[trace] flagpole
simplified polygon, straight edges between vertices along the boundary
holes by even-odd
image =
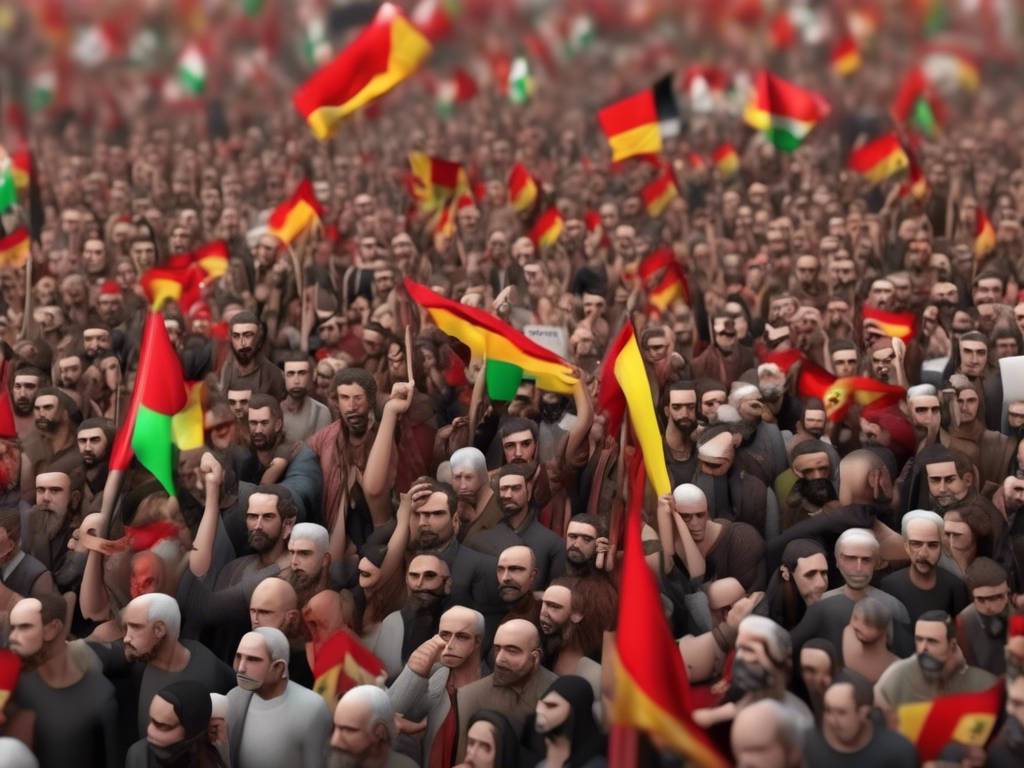
[[[620,504],[612,507],[612,514],[609,526],[609,547],[604,566],[605,570],[609,572],[614,571],[622,524],[622,517],[627,507],[629,490],[628,483],[624,483],[628,427],[626,421],[625,414],[620,426],[619,445],[619,459],[615,467],[616,487],[620,489]]]
[[[25,301],[22,332],[23,337],[28,336],[29,325],[31,321],[32,303],[32,266],[33,258],[31,242],[29,244],[29,255],[25,265]]]

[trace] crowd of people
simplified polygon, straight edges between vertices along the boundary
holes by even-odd
[[[415,78],[319,143],[286,101],[306,66],[284,40],[301,29],[288,2],[248,14],[228,3],[209,3],[207,92],[199,101],[169,102],[146,68],[112,61],[63,68],[60,99],[27,119],[38,211],[26,198],[0,217],[6,232],[25,221],[35,236],[28,265],[0,270],[0,334],[13,431],[0,439],[0,631],[4,669],[21,668],[8,698],[0,689],[0,766],[111,766],[597,768],[607,764],[615,707],[615,641],[628,510],[641,507],[643,548],[689,680],[692,721],[728,762],[746,768],[1024,764],[1024,268],[1020,66],[1013,56],[982,56],[985,37],[967,12],[946,21],[978,49],[984,80],[976,93],[948,95],[942,132],[915,141],[928,191],[911,195],[901,175],[874,185],[845,168],[849,149],[888,127],[887,102],[914,54],[912,20],[900,3],[836,3],[882,10],[859,72],[841,82],[824,65],[827,39],[773,49],[764,17],[685,3],[564,3],[549,12],[596,21],[597,40],[567,61],[531,55],[533,89],[527,103],[511,103],[493,76],[451,114],[437,111],[429,77]],[[130,415],[152,268],[221,240],[230,257],[225,273],[158,309],[187,381],[201,382],[204,446],[175,452],[174,495],[135,461],[114,498],[109,483],[114,440]],[[542,326],[578,382],[569,393],[544,391],[527,375],[507,402],[489,397],[486,363],[439,329],[406,290],[405,277],[515,327]],[[676,78],[685,129],[661,153],[675,170],[679,195],[653,216],[640,191],[659,170],[638,159],[613,164],[595,110],[674,71],[706,61],[700,100]],[[627,498],[635,437],[602,406],[612,343],[632,323],[660,426],[672,493]],[[742,125],[740,85],[766,63],[829,97],[833,112],[793,154]],[[437,44],[431,67],[493,64],[537,29],[537,8],[467,3],[464,32]],[[461,162],[473,183],[448,232],[410,208],[408,152]],[[24,2],[3,23],[3,63],[24,86],[54,43]],[[529,169],[565,223],[554,244],[529,237],[538,210],[514,210],[506,181],[516,162]],[[324,210],[321,222],[289,246],[270,233],[268,215],[307,178]],[[686,277],[687,292],[657,311],[643,258],[666,247]],[[805,387],[807,371],[887,386],[884,399],[851,397],[845,408]],[[328,684],[316,659],[339,632],[359,641],[381,672],[355,651]],[[688,765],[653,730],[638,764]],[[170,10],[147,8],[130,21],[184,40]],[[917,319],[903,339],[865,308]],[[739,150],[735,174],[709,161],[723,141]],[[992,221],[994,248],[976,249],[978,208]],[[926,706],[945,706],[943,726],[921,720]]]

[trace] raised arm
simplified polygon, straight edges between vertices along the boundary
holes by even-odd
[[[382,416],[373,445],[368,456],[362,480],[363,490],[367,497],[380,497],[387,491],[386,487],[389,469],[393,456],[395,435],[398,418],[409,409],[413,394],[412,385],[407,382],[396,382],[393,387],[390,399],[385,404]],[[374,519],[374,524],[379,525],[385,522]]]
[[[579,378],[574,388],[573,394],[576,407],[576,421],[569,432],[565,450],[565,462],[571,463],[579,450],[586,442],[593,422],[594,414],[593,404],[588,390],[584,383],[582,372],[577,369],[576,373]]]
[[[195,539],[193,549],[189,554],[189,569],[196,578],[201,579],[206,575],[210,568],[219,517],[219,505],[220,491],[223,481],[223,467],[211,452],[205,452],[201,458],[200,470],[205,480],[205,506]]]

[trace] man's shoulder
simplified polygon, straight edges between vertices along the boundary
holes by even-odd
[[[315,452],[318,452],[325,444],[329,444],[333,441],[341,427],[341,420],[336,420],[317,431],[307,438],[305,445]]]
[[[328,711],[327,705],[322,696],[310,689],[293,681],[289,680],[286,691],[288,696],[288,705],[292,706],[296,704],[307,707],[316,711],[322,710],[326,715]]]

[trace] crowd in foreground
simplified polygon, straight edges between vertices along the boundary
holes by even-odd
[[[607,764],[615,687],[615,640],[629,470],[638,449],[601,392],[613,341],[632,322],[655,406],[672,493],[642,499],[644,552],[689,678],[692,720],[727,760],[745,768],[1024,764],[1024,307],[1024,186],[1017,68],[996,65],[974,101],[954,101],[945,132],[919,144],[928,192],[905,195],[899,178],[872,187],[844,169],[847,145],[885,124],[871,94],[891,86],[903,51],[887,44],[834,102],[834,113],[795,154],[782,153],[727,112],[693,113],[684,135],[665,144],[682,193],[652,217],[640,191],[656,171],[639,160],[612,166],[593,108],[654,77],[641,43],[622,38],[539,82],[526,107],[485,91],[444,120],[415,84],[404,85],[377,117],[346,123],[343,138],[317,145],[295,114],[270,108],[276,77],[226,92],[217,112],[150,112],[125,88],[108,102],[41,116],[33,139],[44,218],[27,268],[0,271],[0,331],[13,429],[0,443],[0,639],[22,671],[0,710],[0,766],[111,766],[597,768]],[[217,239],[227,244],[228,270],[187,299],[163,304],[160,316],[187,380],[201,383],[204,446],[175,452],[174,494],[135,461],[115,498],[105,497],[115,437],[128,418],[148,304],[143,274]],[[570,394],[546,391],[526,377],[508,401],[489,398],[485,364],[440,330],[408,294],[403,277],[517,327],[544,326],[578,381]],[[410,213],[404,181],[409,150],[462,162],[475,182],[449,233]],[[565,225],[554,244],[531,240],[532,214],[511,207],[506,181],[515,162],[530,168]],[[322,223],[288,248],[269,232],[267,216],[306,177],[325,210]],[[687,277],[688,293],[653,311],[640,262],[666,246]],[[809,395],[806,373],[816,369],[900,396],[852,398],[839,415],[830,391]],[[741,151],[736,175],[692,160],[727,139]],[[687,764],[652,738],[640,764]],[[989,212],[995,245],[976,249],[977,208]],[[907,337],[878,321],[879,311],[917,320]],[[669,42],[701,49],[690,28]],[[325,666],[341,637],[347,651]]]

